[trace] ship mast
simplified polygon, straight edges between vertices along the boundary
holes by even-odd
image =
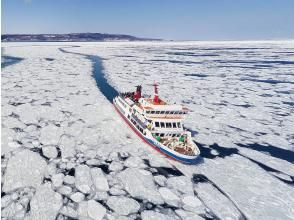
[[[155,104],[159,104],[160,102],[160,100],[158,94],[158,84],[156,83],[153,84],[154,88],[154,96],[153,101]]]
[[[136,102],[141,98],[142,94],[141,95],[142,90],[142,86],[141,85],[137,85],[139,86],[136,86],[136,92],[134,94],[134,99]]]

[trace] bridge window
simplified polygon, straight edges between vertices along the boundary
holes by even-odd
[[[154,114],[155,112],[156,111],[151,111],[151,114]]]
[[[172,126],[172,124],[170,123],[166,123],[166,128],[171,128]]]
[[[166,112],[162,111],[161,110],[160,114],[164,114]]]
[[[159,127],[159,122],[155,122],[155,127]]]
[[[160,127],[165,128],[165,123],[164,122],[160,122]]]
[[[177,127],[175,122],[173,122],[173,128],[176,128]]]
[[[180,122],[177,122],[177,127],[180,128],[181,128],[181,126]]]
[[[151,111],[146,111],[147,114],[151,113],[149,112]]]
[[[170,111],[166,111],[166,114],[170,114]]]
[[[156,114],[159,114],[161,112],[157,111],[156,110]]]

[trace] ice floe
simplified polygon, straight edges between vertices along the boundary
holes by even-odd
[[[72,199],[73,201],[78,203],[84,200],[85,196],[84,194],[80,192],[77,192],[73,194],[70,196],[71,201]]]
[[[131,196],[137,198],[141,199],[145,199],[153,203],[158,204],[162,204],[163,200],[160,194],[156,189],[156,187],[152,176],[150,172],[143,170],[142,170],[135,168],[129,168],[119,173],[118,176],[121,180],[124,185],[125,190],[130,193]]]
[[[173,218],[166,215],[162,214],[158,212],[152,211],[143,211],[141,215],[142,216],[142,220],[172,220]]]
[[[53,186],[57,188],[61,186],[62,186],[64,178],[64,174],[63,173],[60,173],[53,175],[51,178]]]
[[[30,186],[36,188],[41,184],[43,179],[46,166],[46,162],[41,156],[36,153],[32,152],[28,150],[23,150],[19,152],[12,156],[8,163],[4,177],[3,191],[8,192],[19,188],[26,187]]]
[[[119,215],[128,215],[132,213],[136,213],[138,212],[140,208],[140,204],[135,200],[130,198],[114,196],[110,196],[107,201],[107,205]]]
[[[93,183],[97,191],[108,191],[109,189],[108,181],[107,180],[103,172],[100,168],[93,168],[90,170],[91,174]]]
[[[34,220],[44,219],[45,220],[51,220],[55,219],[62,205],[62,196],[51,189],[51,185],[49,184],[45,184],[38,187],[35,194],[30,203],[31,211],[30,218]]]
[[[42,147],[42,152],[45,157],[50,158],[56,158],[58,156],[58,152],[56,148],[57,147],[51,146],[44,146],[46,147]]]
[[[79,215],[79,218],[88,218],[96,220],[102,220],[106,213],[106,208],[99,203],[94,200],[90,200],[88,201],[87,201],[79,203],[79,207],[78,211]]]
[[[169,205],[177,207],[178,205],[179,207],[180,198],[168,188],[164,187],[160,187],[162,188],[158,188],[160,189],[158,190],[161,195],[166,203]]]
[[[75,168],[75,185],[78,190],[85,194],[90,193],[92,188],[92,177],[90,172],[90,168],[88,166],[84,165],[80,165]]]

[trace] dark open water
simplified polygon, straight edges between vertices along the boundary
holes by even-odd
[[[80,53],[70,52],[64,49],[64,48],[68,48],[66,47],[62,48],[59,48],[59,50],[65,53],[75,54],[77,55],[84,56],[85,58],[90,60],[92,64],[93,70],[92,74],[96,82],[97,86],[103,95],[112,103],[114,97],[115,97],[119,94],[117,90],[110,84],[106,78],[103,67],[102,63],[102,59],[98,56],[84,54]]]

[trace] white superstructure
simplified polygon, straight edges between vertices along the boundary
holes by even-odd
[[[118,111],[124,118],[135,132],[144,140],[153,147],[168,156],[185,163],[192,163],[199,154],[199,150],[196,145],[192,140],[190,132],[184,130],[182,122],[189,110],[181,105],[173,104],[169,104],[159,98],[158,93],[157,84],[154,85],[155,91],[154,98],[141,97],[141,86],[137,86],[137,92],[122,93],[118,96],[114,98],[114,105]]]

